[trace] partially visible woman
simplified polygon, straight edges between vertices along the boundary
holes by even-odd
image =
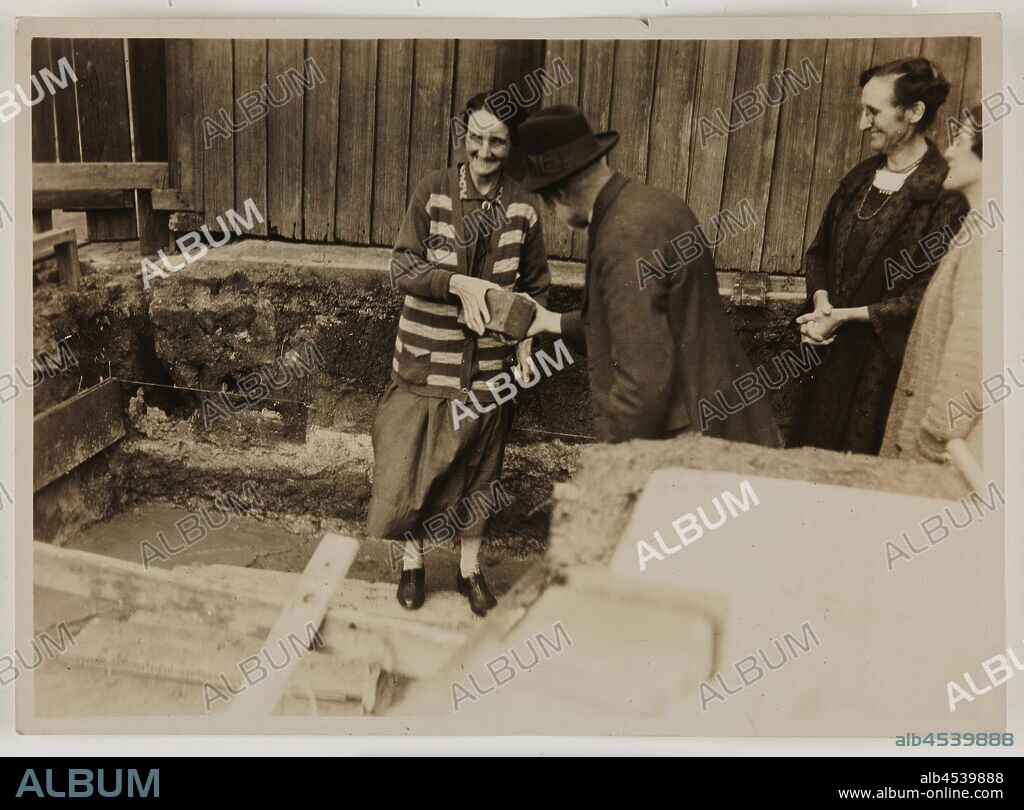
[[[810,445],[838,451],[878,454],[907,340],[919,303],[939,258],[969,208],[961,192],[942,189],[948,166],[936,146],[925,135],[951,88],[936,66],[924,58],[907,58],[868,68],[860,76],[862,111],[859,129],[868,131],[871,147],[881,153],[858,164],[842,181],[829,202],[805,261],[809,312],[797,318],[803,340],[818,354],[818,362],[802,379],[788,441],[789,446]],[[913,272],[897,272],[903,265]]]
[[[982,399],[982,259],[980,222],[976,229],[971,220],[982,204],[981,180],[983,151],[980,106],[968,112],[954,142],[945,153],[950,168],[943,187],[963,192],[972,210],[963,229],[954,238],[950,252],[942,260],[927,289],[910,336],[883,443],[881,455],[921,461],[947,462],[946,444],[953,439],[964,439],[975,460],[981,464],[982,435],[979,408]]]

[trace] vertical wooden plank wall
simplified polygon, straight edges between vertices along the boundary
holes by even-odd
[[[303,150],[304,94],[297,93],[286,78],[289,67],[301,74],[304,68],[305,44],[303,40],[269,40],[268,45],[268,92],[273,98],[267,119],[268,160],[267,164],[268,228],[270,235],[291,239],[302,239],[304,154]]]
[[[731,234],[727,231],[717,235],[724,239],[715,252],[716,263],[724,267],[756,270],[761,268],[761,252],[776,145],[779,116],[782,104],[772,104],[782,97],[784,85],[778,80],[784,68],[787,48],[786,41],[759,40],[740,42],[735,85],[736,94],[749,93],[745,98],[759,105],[751,110],[765,109],[762,114],[751,120],[745,120],[739,107],[734,104],[732,126],[740,126],[730,135],[721,207],[742,220],[752,208],[757,222]],[[710,223],[703,223],[710,231],[723,232],[722,226],[713,229]]]
[[[580,105],[582,43],[577,40],[547,41],[544,64],[547,72],[555,74],[551,67],[559,58],[566,66],[573,80],[553,92],[549,97],[542,100],[542,106],[551,106],[563,104]],[[550,256],[565,257],[572,256],[573,232],[556,221],[554,217],[543,204],[539,204],[543,233],[547,251]]]
[[[63,162],[77,162],[81,160],[81,150],[78,126],[77,92],[70,86],[54,95],[55,126],[57,142],[57,160]],[[74,68],[74,54],[71,39],[54,38],[49,40],[51,69],[55,70],[59,61],[63,58]]]
[[[82,160],[88,162],[131,162],[132,152],[126,70],[125,41],[120,39],[73,40],[74,67],[77,78],[78,116]],[[89,238],[94,241],[134,239],[136,235],[135,212],[131,209],[88,212],[87,217]]]
[[[309,241],[330,242],[335,240],[336,181],[338,145],[340,69],[340,40],[308,40],[307,45],[307,58],[312,59],[325,80],[306,91],[304,135],[303,226],[304,239]]]
[[[689,176],[686,199],[704,229],[709,228],[711,220],[721,211],[729,138],[719,133],[731,120],[731,109],[733,100],[740,43],[735,41],[709,40],[701,43],[701,54],[693,135],[691,141]]]
[[[446,166],[451,135],[450,121],[454,82],[454,67],[456,43],[450,40],[418,40],[415,44],[412,110],[408,180],[408,192],[429,173]]]
[[[31,43],[31,73],[40,84],[26,88],[26,93],[30,101],[34,101],[39,95],[41,99],[32,106],[32,143],[31,150],[33,162],[53,162],[57,160],[57,148],[54,117],[54,99],[46,90],[44,83],[38,79],[39,71],[44,68],[51,69],[49,41],[43,38],[34,38]],[[44,210],[33,211],[33,228],[36,233],[52,229],[52,212]]]
[[[382,40],[379,44],[377,83],[377,110],[375,144],[375,163],[373,213],[371,236],[374,244],[391,245],[394,241],[407,204],[408,158],[410,150],[411,99],[413,82],[413,40]]]
[[[308,40],[36,40],[32,46],[33,72],[67,57],[79,77],[74,92],[58,92],[33,108],[33,155],[35,160],[169,160],[171,185],[208,222],[251,197],[266,219],[255,234],[320,242],[391,245],[414,185],[427,173],[463,156],[451,139],[451,117],[472,92],[514,85],[535,107],[567,102],[580,105],[597,131],[617,129],[621,141],[609,158],[613,167],[631,177],[683,194],[706,228],[717,214],[748,200],[759,223],[721,243],[715,256],[719,268],[796,274],[828,200],[843,175],[868,153],[858,126],[860,71],[872,64],[905,55],[922,55],[938,63],[953,87],[931,136],[943,148],[947,140],[946,120],[981,99],[980,40],[967,38],[915,39],[750,41],[650,41]],[[89,212],[92,239],[134,238],[134,213],[127,211]],[[549,255],[582,259],[586,241],[542,213]],[[551,75],[556,57],[566,65],[573,81],[535,101],[522,77],[540,65]],[[744,123],[733,101],[747,90],[758,90],[761,102],[786,92],[785,101]],[[821,78],[797,92],[777,79],[785,70],[806,80],[805,59]],[[274,97],[267,113],[246,121],[240,97]],[[298,88],[285,72],[303,75],[309,57],[324,78],[309,89]],[[204,116],[233,133],[204,142]],[[160,73],[166,75],[166,98],[161,94]]]
[[[669,189],[685,198],[689,174],[689,157],[691,151],[700,49],[699,41],[680,41],[667,40],[659,42],[658,61],[651,124],[652,137],[649,137],[648,182]]]
[[[232,115],[241,115],[243,104],[252,112],[245,117],[251,120],[246,127],[234,135],[234,209],[240,213],[244,211],[246,200],[251,199],[264,218],[264,223],[254,222],[253,234],[263,236],[268,234],[267,171],[267,117],[258,115],[262,109],[255,104],[260,101],[266,106],[266,98],[263,88],[267,81],[267,41],[260,39],[240,39],[234,41],[234,103]]]
[[[36,78],[37,85],[31,84],[23,88],[30,101],[38,99],[32,108],[32,162],[54,162],[57,158],[54,119],[54,102],[43,81],[38,78],[40,71],[44,68],[52,70],[49,43],[46,38],[33,38],[31,42],[31,75]]]
[[[775,162],[764,227],[764,238],[760,264],[752,267],[768,273],[796,273],[801,266],[804,249],[805,222],[812,188],[815,149],[818,141],[819,115],[825,66],[827,40],[793,40],[787,43],[786,67],[797,80],[811,86],[790,85],[780,111],[775,152]],[[819,78],[815,82],[811,69]]]
[[[872,41],[859,39],[835,39],[827,41],[818,117],[819,122],[804,235],[804,253],[816,235],[822,215],[840,180],[860,159],[862,136],[858,128],[860,91],[858,81],[860,71],[871,64]],[[803,254],[791,272],[796,272],[802,266]],[[848,122],[846,126],[836,124],[844,121]]]
[[[376,92],[378,43],[374,40],[344,40],[341,45],[340,105],[336,186],[335,235],[339,241],[360,244],[370,244],[373,199],[374,155],[376,124]]]
[[[128,39],[127,44],[127,62],[132,130],[132,160],[143,162],[165,162],[168,157],[166,62],[165,42],[160,39]],[[154,211],[152,189],[136,189],[135,200],[140,249],[144,253],[152,253],[164,246],[169,240],[168,222],[169,214],[165,211]]]
[[[233,84],[233,42],[226,39],[204,39],[195,41],[193,48],[194,78],[204,117],[211,119],[230,133],[227,137],[204,137],[203,207],[205,223],[212,232],[222,230],[216,219],[234,206],[235,134],[231,130],[236,118]]]
[[[596,134],[610,129],[610,108],[614,100],[612,82],[617,42],[610,40],[592,40],[583,42],[580,69],[580,85],[579,106]],[[573,234],[572,258],[584,260],[586,248],[586,235],[576,230]],[[615,149],[621,148],[621,142]]]

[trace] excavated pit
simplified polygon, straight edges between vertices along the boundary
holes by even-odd
[[[249,240],[210,250],[206,257],[144,290],[136,243],[97,243],[81,248],[83,279],[77,291],[43,283],[34,290],[36,350],[51,349],[55,340],[66,335],[79,365],[35,392],[37,412],[109,376],[120,379],[129,435],[111,448],[36,494],[36,537],[63,545],[93,524],[155,501],[192,509],[252,482],[265,503],[254,517],[274,522],[295,536],[295,555],[274,551],[278,566],[300,569],[311,539],[330,529],[359,534],[367,508],[372,460],[369,432],[375,403],[387,384],[402,295],[391,288],[387,272],[388,251]],[[542,553],[547,546],[553,487],[573,477],[581,448],[592,441],[585,364],[578,356],[573,364],[517,397],[515,426],[501,479],[513,502],[492,518],[489,553],[512,559]],[[761,308],[728,309],[753,363],[760,364],[797,345],[790,321],[799,303],[790,297]],[[216,392],[237,392],[239,381],[296,354],[310,358],[309,346],[315,346],[316,359],[255,407],[228,408],[239,402]],[[583,279],[579,266],[554,262],[551,306],[561,311],[580,306]],[[787,422],[793,392],[787,387],[770,394],[780,422]],[[211,419],[210,401],[226,416]]]

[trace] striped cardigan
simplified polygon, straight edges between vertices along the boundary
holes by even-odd
[[[479,337],[457,321],[461,301],[447,289],[455,273],[467,274],[473,251],[473,234],[492,240],[481,277],[505,289],[527,293],[543,306],[546,302],[550,279],[540,222],[532,196],[506,174],[502,182],[501,206],[493,205],[487,213],[480,208],[481,197],[469,181],[460,191],[459,166],[429,174],[414,190],[392,254],[391,273],[405,297],[394,348],[392,379],[402,388],[413,393],[466,402],[471,393],[480,401],[495,400],[486,382],[512,365],[516,344],[491,332]]]

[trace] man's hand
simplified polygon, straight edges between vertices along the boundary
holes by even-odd
[[[534,318],[527,332],[527,336],[530,337],[542,333],[561,334],[561,314],[549,310],[538,304]]]
[[[533,338],[528,338],[518,343],[516,351],[516,366],[515,375],[525,384],[529,385],[535,376],[539,376],[539,372],[536,372],[531,359]]]
[[[454,274],[449,281],[449,291],[461,300],[467,326],[478,335],[483,335],[490,317],[486,302],[486,292],[490,289],[501,289],[498,285],[485,280],[460,274]]]

